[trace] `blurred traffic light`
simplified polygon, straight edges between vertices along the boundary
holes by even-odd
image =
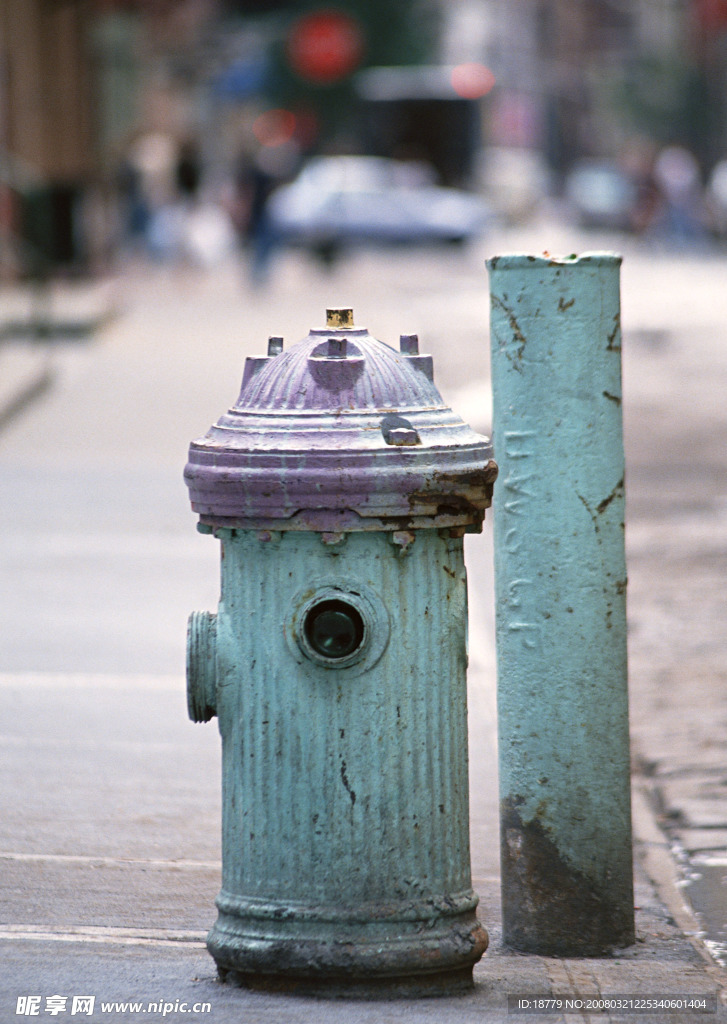
[[[310,12],[297,19],[290,28],[286,46],[287,57],[293,71],[301,78],[312,83],[323,85],[335,83],[347,78],[361,63],[364,53],[364,35],[359,21],[340,10],[324,9]]]

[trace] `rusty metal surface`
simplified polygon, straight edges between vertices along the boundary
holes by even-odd
[[[475,433],[446,405],[432,380],[431,357],[419,354],[416,336],[402,335],[400,352],[373,338],[365,328],[328,326],[312,330],[305,339],[284,352],[277,337],[269,355],[248,359],[238,400],[202,438],[192,443],[185,472],[193,509],[207,525],[252,528],[335,531],[456,527],[480,530],[497,472],[489,439]]]
[[[501,840],[501,875],[503,926],[510,945],[524,952],[538,952],[547,947],[552,956],[595,956],[609,953],[612,949],[630,945],[635,941],[631,886],[625,883],[622,893],[615,892],[613,884],[602,886],[572,864],[558,847],[557,839],[538,817],[526,822],[521,816],[517,797],[501,801],[500,814]]]

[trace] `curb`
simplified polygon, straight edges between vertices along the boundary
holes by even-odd
[[[6,342],[0,348],[0,429],[4,428],[31,403],[49,390],[56,376],[51,353],[46,346],[40,346],[23,343]]]
[[[634,836],[634,851],[659,898],[672,917],[676,925],[701,959],[705,970],[718,989],[720,1002],[727,1006],[727,972],[715,961],[702,939],[703,931],[694,911],[683,895],[683,885],[668,837],[660,827],[654,811],[655,796],[646,779],[638,776],[632,779],[632,813]]]
[[[61,282],[53,285],[38,298],[27,286],[10,287],[5,294],[4,315],[0,322],[0,430],[5,427],[30,404],[49,390],[57,376],[54,344],[56,340],[75,342],[91,339],[119,313],[114,279],[92,281],[83,287],[65,285]]]

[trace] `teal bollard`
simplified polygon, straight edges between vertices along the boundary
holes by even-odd
[[[624,531],[624,462],[621,397],[620,257],[603,252],[563,258],[510,255],[489,259],[494,439],[500,470],[494,502],[502,892],[504,941],[519,950],[549,955],[589,956],[634,943],[626,630],[626,577]]]

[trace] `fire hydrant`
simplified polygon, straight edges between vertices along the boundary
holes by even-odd
[[[462,535],[480,531],[497,472],[489,440],[475,433],[445,405],[433,382],[432,357],[420,354],[416,335],[402,335],[398,352],[354,325],[351,310],[329,310],[326,324],[286,351],[280,338],[270,338],[267,355],[247,359],[239,400],[204,437],[191,444],[185,477],[200,530],[221,540],[222,580],[218,612],[193,612],[189,621],[187,674],[189,715],[196,722],[218,717],[223,756],[222,889],[217,899],[218,918],[206,941],[221,978],[251,987],[310,991],[319,995],[451,993],[472,986],[472,969],[487,947],[487,933],[478,921],[470,868],[466,683],[466,582]]]

